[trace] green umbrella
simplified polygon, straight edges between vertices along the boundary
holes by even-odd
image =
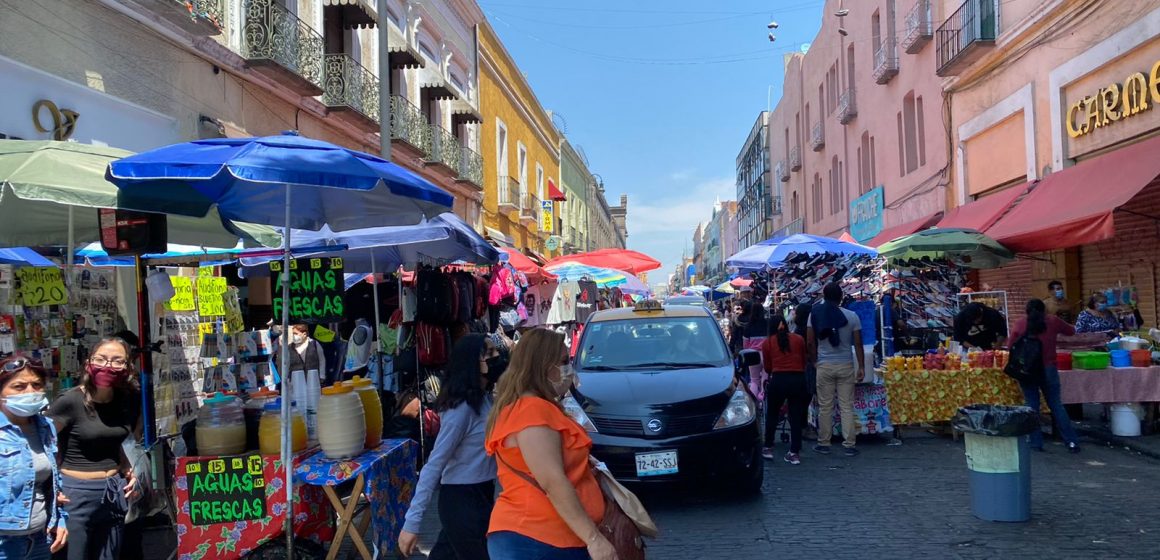
[[[124,150],[71,142],[44,141],[0,140],[0,246],[44,246],[69,244],[70,223],[76,245],[100,240],[97,208],[117,208],[118,188],[104,178],[109,162],[133,154]],[[239,236],[227,230],[216,211],[212,210],[205,218],[168,216],[169,242],[201,246],[235,246]],[[259,228],[246,224],[234,224],[241,234],[261,243],[278,243],[273,228]]]
[[[979,269],[996,268],[1004,265],[1015,259],[1014,253],[991,238],[976,230],[955,228],[933,228],[910,235],[894,239],[878,247],[879,256],[894,261],[926,258],[944,258],[967,267]]]

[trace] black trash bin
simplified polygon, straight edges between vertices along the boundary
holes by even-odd
[[[953,427],[965,434],[965,445],[970,487],[972,514],[981,519],[991,521],[1020,522],[1030,520],[1031,511],[1030,451],[1026,436],[1039,428],[1039,414],[1029,407],[975,404],[960,408],[952,422]]]

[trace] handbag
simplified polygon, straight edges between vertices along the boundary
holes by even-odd
[[[604,498],[604,515],[596,527],[607,538],[617,554],[619,560],[645,560],[645,547],[644,536],[655,537],[659,532],[637,497],[615,480],[603,464],[590,457],[590,467]],[[496,452],[496,458],[515,474],[546,495],[545,491],[534,478],[512,467]],[[628,510],[621,506],[621,499],[630,505]],[[631,517],[628,512],[633,512]]]

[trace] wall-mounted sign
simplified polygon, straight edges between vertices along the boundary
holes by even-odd
[[[288,306],[292,323],[322,323],[341,320],[344,314],[344,274],[342,258],[303,258],[290,261],[290,299]],[[273,283],[273,317],[281,317],[283,302],[282,293],[283,289],[282,260],[269,262]]]
[[[1152,104],[1160,104],[1160,60],[1152,66],[1148,76],[1141,72],[1134,73],[1126,78],[1122,84],[1112,83],[1096,92],[1077,101],[1068,108],[1065,118],[1068,135],[1073,139],[1087,134],[1098,128],[1102,128],[1120,120],[1135,116],[1149,109],[1149,97]]]
[[[854,200],[850,204],[850,228],[851,236],[861,243],[868,241],[880,233],[883,228],[884,198],[884,186],[878,186]]]
[[[552,233],[553,231],[554,220],[553,213],[554,203],[551,201],[544,201],[540,203],[542,207],[541,212],[541,232]]]
[[[255,455],[226,457],[198,460],[185,465],[187,481],[189,510],[192,523],[199,526],[262,519],[266,516],[266,492],[262,456]]]
[[[554,251],[558,249],[560,244],[558,236],[550,236],[545,242],[545,246],[548,251]]]

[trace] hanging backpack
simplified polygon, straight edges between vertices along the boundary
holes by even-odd
[[[423,366],[435,368],[446,364],[448,357],[448,343],[446,329],[430,323],[422,322],[417,325],[417,347],[419,363]]]
[[[1025,334],[1016,341],[1010,351],[1008,364],[1004,367],[1004,373],[1021,383],[1035,383],[1040,381],[1044,378],[1045,372],[1043,361],[1043,345],[1037,336]]]

